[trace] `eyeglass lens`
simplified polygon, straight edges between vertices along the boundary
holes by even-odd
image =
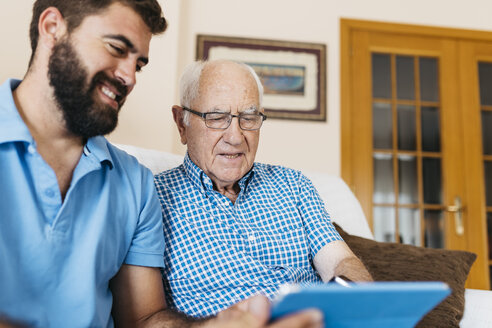
[[[207,127],[218,129],[227,129],[231,123],[233,116],[228,113],[207,113],[205,120]],[[263,116],[256,114],[242,114],[238,116],[240,128],[244,130],[255,130],[260,128],[262,124],[263,120]]]

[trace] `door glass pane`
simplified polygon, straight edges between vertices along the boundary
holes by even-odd
[[[416,150],[416,130],[415,107],[407,105],[398,105],[397,109],[398,117],[398,149],[403,150]]]
[[[482,133],[483,151],[484,155],[492,155],[492,111],[482,111],[481,115],[482,127]]]
[[[383,207],[373,206],[374,230],[375,241],[388,242],[395,242],[395,209],[391,207]]]
[[[373,103],[373,142],[374,148],[379,149],[392,149],[392,116],[391,105],[387,103]]]
[[[479,62],[478,66],[479,74],[479,79],[480,95],[481,105],[492,105],[492,63]]]
[[[413,245],[417,246],[421,246],[420,224],[419,211],[418,209],[414,209],[400,208],[399,213],[399,234],[401,243]]]
[[[393,174],[393,170],[392,155],[386,154],[380,154],[374,153],[374,188],[373,201],[376,203],[394,203],[395,201],[394,189]]]
[[[423,181],[424,203],[431,204],[441,204],[442,200],[441,191],[441,162],[440,158],[422,158],[423,172]]]
[[[441,211],[437,210],[424,210],[424,216],[425,224],[424,222],[425,231],[424,235],[425,241],[425,246],[432,248],[444,248],[444,224],[443,215]]]
[[[484,161],[485,184],[486,194],[486,206],[492,206],[492,161]]]
[[[413,57],[403,56],[396,56],[396,65],[397,87],[397,98],[402,99],[415,100],[415,92],[414,85],[415,87],[414,78],[414,61]]]
[[[417,162],[415,156],[403,155],[398,155],[398,166],[399,172],[398,176],[399,180],[399,202],[405,204],[414,204],[418,203],[417,173]]]
[[[440,152],[440,136],[439,113],[437,107],[422,107],[421,110],[422,141],[422,150],[432,152]]]
[[[373,98],[391,98],[391,68],[390,55],[384,54],[372,54],[372,76]]]
[[[436,102],[439,101],[438,75],[437,62],[437,58],[426,58],[424,57],[419,59],[420,84],[420,88],[421,100],[424,101]]]

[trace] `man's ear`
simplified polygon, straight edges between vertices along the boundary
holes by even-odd
[[[66,34],[67,30],[66,22],[58,9],[54,7],[49,7],[40,14],[38,25],[39,38],[38,42],[42,43],[45,47],[52,48],[61,37]]]
[[[184,145],[188,144],[187,143],[186,132],[187,126],[184,122],[183,120],[184,112],[181,106],[174,105],[172,108],[173,116],[173,118],[177,126],[180,135],[181,143]]]

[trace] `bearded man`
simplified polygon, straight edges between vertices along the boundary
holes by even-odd
[[[137,160],[111,145],[103,136],[115,129],[120,108],[136,83],[136,74],[148,61],[149,46],[152,35],[164,32],[166,23],[157,0],[36,0],[30,29],[32,56],[24,81],[10,79],[0,86],[0,326],[11,326],[18,323],[30,327],[82,327],[143,326],[180,327],[192,325],[261,327],[268,321],[268,304],[265,299],[258,298],[235,306],[209,321],[193,323],[190,319],[167,309],[160,271],[163,267],[164,244],[159,203],[155,191],[151,172],[138,164]],[[307,323],[313,316],[295,316],[289,324]]]

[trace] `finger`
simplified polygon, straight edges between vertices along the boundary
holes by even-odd
[[[227,309],[222,311],[216,316],[217,322],[229,322],[230,324],[238,327],[243,325],[246,327],[264,327],[268,321],[270,316],[270,301],[265,296],[257,295],[237,303]]]
[[[296,313],[291,315],[285,316],[266,327],[268,328],[322,328],[324,323],[322,313],[318,310],[314,309],[312,310],[308,310]]]

